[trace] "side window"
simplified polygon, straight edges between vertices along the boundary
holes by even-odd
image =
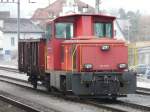
[[[15,46],[15,38],[13,37],[11,37],[11,46]]]
[[[73,27],[73,23],[56,23],[55,25],[56,29],[55,34],[56,38],[61,38],[68,39],[72,38],[74,34],[72,33],[74,33],[73,30],[74,30]]]
[[[51,25],[47,25],[46,28],[46,39],[50,39],[52,35],[51,32]]]
[[[110,23],[95,23],[94,26],[94,35],[101,38],[102,37],[107,37],[112,38],[112,24]]]
[[[95,36],[100,37],[104,37],[104,24],[102,23],[97,23],[94,25],[95,33],[94,31],[95,35]]]
[[[112,24],[110,23],[106,23],[105,25],[106,29],[106,33],[105,36],[108,37],[112,37]]]

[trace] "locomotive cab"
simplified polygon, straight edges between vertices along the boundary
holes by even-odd
[[[53,52],[51,52],[53,58],[50,62],[54,62],[53,65],[49,66],[49,71],[54,70],[61,71],[56,73],[51,72],[51,85],[60,90],[64,91],[71,91],[75,94],[80,96],[107,97],[108,95],[113,96],[123,96],[129,93],[133,93],[136,88],[136,81],[135,74],[131,72],[127,71],[128,63],[128,49],[126,44],[122,41],[114,39],[114,23],[115,17],[100,15],[81,15],[75,14],[77,15],[72,15],[60,17],[54,20],[54,24],[53,35],[52,39],[48,45],[49,50],[49,46],[53,45]]]

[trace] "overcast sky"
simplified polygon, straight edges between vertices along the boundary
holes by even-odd
[[[103,11],[104,8],[105,10],[109,9],[113,9],[118,8],[116,9],[123,8],[127,10],[134,10],[132,11],[140,10],[140,12],[146,14],[150,14],[150,1],[148,0],[102,0],[102,2],[100,6],[100,7]],[[32,12],[36,10],[35,9],[44,7],[48,6],[49,2],[50,1],[52,2],[56,0],[30,0],[31,1],[37,2],[35,3],[28,3],[29,0],[24,0],[20,0],[21,2],[21,16],[24,17],[30,17],[28,16],[34,13]],[[17,12],[17,8],[16,10],[17,5],[15,4],[2,4],[1,2],[0,6],[0,10],[11,10],[13,12]],[[95,4],[95,0],[80,0],[82,1],[93,6],[94,8]],[[16,15],[15,13],[14,15]]]

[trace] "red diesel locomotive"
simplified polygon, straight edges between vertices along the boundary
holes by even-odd
[[[115,17],[103,15],[81,14],[74,14],[72,15],[62,16],[55,19],[47,23],[45,38],[40,39],[36,39],[20,40],[19,45],[19,70],[28,74],[29,80],[35,89],[37,86],[37,82],[41,81],[44,86],[50,90],[52,88],[65,93],[70,92],[78,96],[83,97],[97,98],[104,97],[102,98],[108,97],[115,98],[121,96],[125,96],[130,93],[134,93],[136,88],[136,76],[133,72],[128,70],[128,48],[126,44],[122,41],[114,39],[114,23]]]

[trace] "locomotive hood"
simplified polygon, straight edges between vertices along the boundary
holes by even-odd
[[[78,67],[79,65],[79,71],[84,69],[84,65],[89,66],[91,67],[93,71],[111,71],[109,70],[118,71],[122,71],[125,68],[127,68],[128,58],[128,48],[124,41],[122,41],[114,39],[103,38],[99,39],[93,38],[85,38],[84,40],[82,36],[82,39],[80,38],[68,40],[64,40],[66,41],[62,42],[62,46],[67,46],[63,48],[67,49],[68,47],[67,53],[68,51],[68,55],[72,56],[73,58],[74,54],[73,52],[76,52],[79,60]],[[67,62],[69,62],[68,60]],[[123,69],[122,68],[123,65]]]

